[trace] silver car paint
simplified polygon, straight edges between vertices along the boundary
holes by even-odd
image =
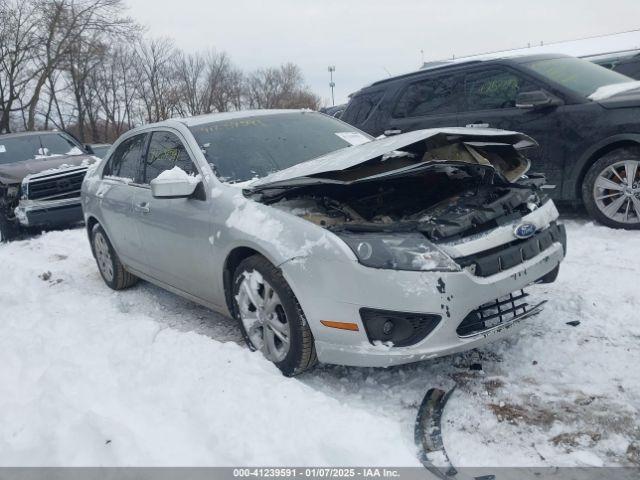
[[[500,338],[518,327],[518,321],[495,331],[470,338],[459,338],[454,330],[467,313],[482,304],[531,283],[556,267],[563,257],[562,245],[555,244],[537,257],[506,271],[488,278],[477,278],[465,271],[452,273],[379,270],[361,266],[348,246],[334,234],[310,222],[284,211],[250,200],[243,195],[240,186],[219,182],[186,125],[239,117],[248,114],[237,112],[209,117],[168,121],[135,129],[122,136],[112,148],[133,135],[162,129],[176,133],[187,147],[204,183],[207,200],[151,198],[149,187],[136,185],[125,180],[100,178],[105,160],[87,174],[82,190],[83,211],[87,222],[95,220],[102,225],[125,266],[134,274],[229,316],[223,283],[225,261],[233,250],[240,247],[253,249],[280,268],[300,303],[315,338],[319,360],[323,362],[356,365],[384,366],[409,362],[471,348],[490,340]],[[415,312],[445,313],[445,317],[434,333],[412,347],[393,348],[370,345],[358,314],[360,306]],[[335,330],[319,324],[322,319],[359,323],[359,331]],[[446,283],[446,294],[441,294],[435,286],[440,278]],[[135,211],[143,202],[149,208],[148,212]],[[546,218],[546,225],[558,216]]]

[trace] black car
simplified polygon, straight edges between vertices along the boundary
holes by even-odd
[[[73,137],[62,132],[49,132],[43,131],[0,135],[0,242],[10,240],[23,228],[60,226],[83,221],[80,199],[81,184],[88,169],[98,159]]]
[[[383,80],[362,89],[353,95],[341,119],[375,136],[395,134],[425,128],[452,126],[507,129],[525,133],[536,139],[541,146],[528,154],[532,162],[532,171],[545,173],[549,184],[556,187],[548,193],[556,200],[585,205],[589,213],[601,223],[614,227],[640,229],[640,87],[630,78],[587,61],[562,55],[532,55],[526,56],[450,63]]]

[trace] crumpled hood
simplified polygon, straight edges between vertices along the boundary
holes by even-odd
[[[24,161],[6,164],[0,164],[0,182],[7,184],[12,184],[21,183],[24,178],[29,175],[52,169],[57,169],[66,166],[75,167],[85,165],[90,165],[99,160],[91,155],[62,155],[60,156],[54,156],[32,159]]]
[[[307,185],[321,183],[352,183],[372,175],[379,176],[431,163],[468,163],[493,167],[509,181],[514,181],[521,177],[529,168],[529,161],[517,151],[538,145],[531,137],[521,133],[495,129],[467,128],[452,127],[420,130],[380,139],[354,146],[344,148],[274,173],[253,182],[244,190],[255,191],[272,188]],[[401,162],[391,162],[399,156],[393,154],[398,150],[413,153],[413,158]],[[355,168],[364,164],[370,164],[372,168],[356,173]],[[481,155],[483,150],[492,150],[491,155]]]

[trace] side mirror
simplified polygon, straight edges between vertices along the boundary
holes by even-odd
[[[84,147],[85,151],[89,154],[93,154],[95,153],[93,149],[90,144],[85,144]]]
[[[155,198],[188,198],[192,196],[198,186],[201,182],[192,177],[188,178],[173,178],[163,179],[159,178],[153,179],[150,183],[152,195]]]
[[[538,109],[558,106],[562,104],[562,101],[558,98],[550,94],[544,90],[537,90],[533,91],[519,93],[516,97],[516,107],[526,109]]]

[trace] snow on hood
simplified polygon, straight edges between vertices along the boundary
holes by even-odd
[[[640,89],[640,81],[632,81],[628,82],[618,83],[606,85],[600,87],[594,92],[587,97],[594,101],[602,100],[631,90]]]
[[[467,128],[453,127],[412,131],[404,134],[378,139],[362,144],[344,148],[296,165],[251,182],[245,189],[250,190],[259,190],[269,187],[277,187],[321,181],[317,177],[327,174],[343,171],[362,164],[376,160],[383,162],[390,158],[400,156],[395,152],[402,149],[420,154],[418,158],[413,157],[412,166],[434,162],[455,161],[450,158],[429,158],[429,152],[441,151],[442,147],[450,145],[463,144],[471,146],[489,145],[510,147],[512,151],[518,155],[518,162],[506,168],[504,161],[499,165],[485,160],[484,164],[490,164],[512,182],[525,173],[529,165],[525,157],[520,156],[515,150],[538,145],[531,137],[521,133],[495,129]],[[483,164],[483,160],[457,160],[468,163]],[[309,179],[309,182],[303,182],[304,179]]]

